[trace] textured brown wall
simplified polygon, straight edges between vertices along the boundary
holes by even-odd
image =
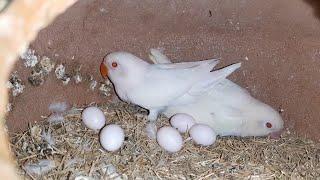
[[[25,50],[30,41],[34,40],[39,30],[49,24],[57,15],[61,13],[69,6],[73,4],[76,0],[62,0],[46,1],[38,0],[28,1],[21,0],[17,1],[11,1],[8,5],[9,1],[2,1],[0,8],[0,143],[0,179],[10,179],[12,180],[19,179],[15,169],[12,155],[10,151],[8,134],[4,126],[5,107],[6,107],[8,99],[8,95],[6,83],[10,71],[13,67],[17,56]]]
[[[320,112],[320,23],[316,1],[288,0],[249,0],[199,1],[195,0],[189,1],[151,1],[145,0],[139,1],[123,0],[125,1],[84,0],[79,2],[62,15],[52,24],[40,33],[32,46],[40,55],[46,55],[59,62],[70,64],[77,62],[84,64],[83,71],[92,73],[98,80],[102,81],[98,71],[99,64],[106,53],[111,51],[122,50],[129,51],[146,58],[149,48],[158,47],[165,48],[165,52],[171,59],[196,60],[221,56],[223,65],[239,61],[243,62],[243,67],[230,78],[243,86],[248,88],[252,95],[271,105],[275,108],[282,108],[286,126],[293,129],[300,134],[319,140]],[[84,104],[94,101],[99,102],[106,100],[96,92],[92,94],[85,85],[72,85],[63,86],[52,74],[44,85],[33,89],[28,84],[24,93],[13,99],[15,107],[8,117],[8,125],[10,129],[26,127],[27,122],[40,120],[40,115],[48,113],[47,107],[50,102],[61,100],[66,100],[70,103]],[[15,67],[25,80],[30,70],[25,70],[21,62]],[[55,58],[54,54],[60,55]]]

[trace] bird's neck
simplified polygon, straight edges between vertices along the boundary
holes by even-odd
[[[116,89],[118,92],[119,90],[119,94],[122,94],[123,98],[128,97],[128,94],[141,84],[144,81],[145,77],[148,68],[148,64],[147,66],[140,66],[136,69],[135,69],[129,74],[126,75],[126,78],[116,81],[118,83],[114,85],[116,86]]]

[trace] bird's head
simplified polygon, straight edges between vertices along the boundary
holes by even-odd
[[[260,107],[255,108],[255,111],[252,111],[250,117],[252,121],[247,122],[246,127],[245,125],[246,132],[253,136],[263,136],[268,135],[272,138],[279,138],[284,125],[284,123],[280,115],[277,111],[270,107],[264,104]]]
[[[139,77],[145,70],[148,64],[148,63],[144,61],[130,53],[126,52],[114,52],[105,56],[100,66],[100,72],[103,78],[109,78],[115,85],[120,84],[129,84],[136,81],[135,79]]]

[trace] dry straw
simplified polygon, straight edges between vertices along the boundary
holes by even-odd
[[[128,104],[118,102],[99,105],[107,117],[107,123],[115,123],[124,128],[126,136],[124,145],[120,151],[112,153],[104,151],[99,143],[98,134],[85,128],[81,121],[81,114],[82,108],[74,108],[64,115],[65,120],[57,124],[50,124],[47,120],[31,126],[26,132],[11,135],[11,147],[18,159],[17,164],[20,170],[21,175],[28,179],[156,179],[235,179],[314,179],[320,176],[320,145],[303,138],[298,138],[294,135],[286,132],[280,140],[273,140],[266,138],[242,138],[232,137],[218,138],[215,144],[209,147],[202,147],[194,145],[190,140],[185,142],[183,149],[175,154],[170,154],[161,149],[155,141],[147,138],[144,130],[146,123],[146,112],[139,107]],[[158,127],[168,124],[168,119],[161,117],[158,123]]]

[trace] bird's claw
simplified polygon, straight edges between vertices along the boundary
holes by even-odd
[[[155,122],[149,122],[146,126],[146,128],[145,128],[147,136],[151,139],[156,139],[157,128]]]
[[[148,113],[147,120],[151,122],[152,122],[156,121],[159,113],[158,114],[158,110],[149,110],[149,115]]]

